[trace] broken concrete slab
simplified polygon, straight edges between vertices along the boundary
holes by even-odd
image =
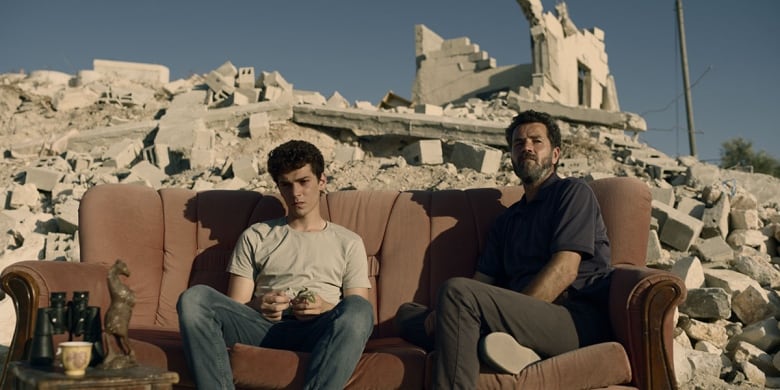
[[[143,82],[147,82],[165,84],[169,83],[169,77],[170,71],[166,66],[155,64],[140,63],[109,60],[97,59],[93,60],[94,71],[113,77]]]
[[[158,124],[157,120],[148,120],[113,126],[95,128],[90,130],[82,131],[68,140],[68,150],[74,152],[89,153],[100,147],[107,148],[125,138],[132,139],[145,139],[151,132],[157,128]]]
[[[509,123],[480,120],[474,120],[424,115],[425,114],[402,114],[390,112],[365,110],[353,108],[339,108],[324,106],[317,107],[313,106],[295,105],[293,109],[293,121],[300,124],[312,125],[351,130],[356,136],[400,135],[419,138],[450,140],[462,140],[483,143],[489,145],[506,145],[504,130]]]

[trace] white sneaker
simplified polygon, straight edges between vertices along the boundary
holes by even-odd
[[[531,349],[520,344],[510,334],[502,332],[494,332],[487,335],[480,340],[479,347],[479,355],[482,362],[499,372],[510,374],[517,374],[527,366],[542,359]]]

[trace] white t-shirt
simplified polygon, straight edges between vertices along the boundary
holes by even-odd
[[[341,300],[343,289],[354,288],[370,288],[366,252],[362,240],[359,235],[339,225],[328,222],[323,230],[315,232],[302,232],[292,229],[286,222],[286,218],[282,217],[278,219],[257,223],[246,229],[239,238],[231,258],[227,271],[233,274],[255,280],[255,296],[261,296],[269,291],[290,289],[296,293],[305,287],[318,294],[326,301],[335,305]]]

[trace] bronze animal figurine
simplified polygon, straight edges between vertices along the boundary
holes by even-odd
[[[104,329],[108,340],[105,340],[107,354],[100,368],[107,369],[119,369],[133,367],[138,364],[135,358],[135,354],[129,343],[128,332],[129,323],[135,303],[135,294],[120,278],[120,274],[129,278],[130,274],[127,264],[118,258],[115,263],[108,271],[108,284],[111,302],[105,315]]]

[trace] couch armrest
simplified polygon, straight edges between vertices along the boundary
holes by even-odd
[[[0,278],[1,287],[12,299],[17,318],[14,334],[0,380],[1,385],[6,376],[7,363],[12,360],[19,360],[24,358],[25,346],[32,336],[38,308],[49,306],[50,293],[61,291],[67,293],[67,299],[71,300],[73,291],[89,291],[89,306],[101,306],[101,312],[104,312],[110,301],[107,285],[107,267],[101,264],[33,260],[14,263],[4,269]]]
[[[628,353],[635,385],[644,390],[677,388],[673,362],[674,313],[676,307],[685,299],[686,291],[684,284],[679,278],[670,272],[638,266],[621,264],[616,266],[612,279],[610,294],[610,317],[617,340],[622,343]]]

